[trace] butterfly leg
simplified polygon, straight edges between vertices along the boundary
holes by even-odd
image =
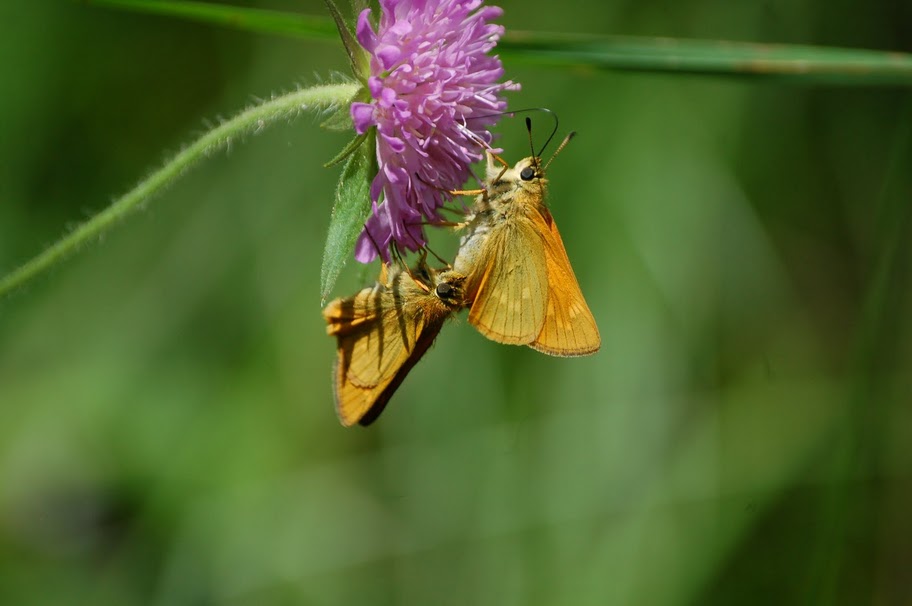
[[[420,248],[420,258],[414,269],[421,273],[418,278],[413,271],[405,262],[394,241],[391,245],[391,249],[395,251],[397,262],[403,267],[405,271],[416,285],[425,292],[430,292],[430,277],[426,261],[427,255],[427,251],[425,247]]]
[[[494,167],[494,160],[500,163],[503,167],[497,177],[490,182],[495,182],[499,181],[510,167],[509,163],[500,156],[490,150],[486,150],[489,170],[490,175],[490,169]]]

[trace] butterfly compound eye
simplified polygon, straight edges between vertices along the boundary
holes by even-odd
[[[445,298],[451,295],[453,289],[450,284],[445,283],[437,284],[435,291],[438,297]]]
[[[534,168],[530,166],[523,169],[520,174],[521,179],[525,181],[531,181],[535,176],[535,172]]]

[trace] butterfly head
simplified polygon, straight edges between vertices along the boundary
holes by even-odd
[[[454,310],[462,308],[466,305],[464,289],[465,276],[455,271],[450,270],[436,273],[435,279],[434,294],[449,308]]]
[[[497,164],[490,155],[487,170],[487,176],[489,187],[495,190],[505,185],[515,189],[525,189],[531,186],[539,186],[546,182],[544,172],[540,158],[536,156],[531,156],[518,161],[513,167],[508,167],[503,164]]]
[[[512,169],[515,173],[521,183],[545,182],[545,176],[540,157],[534,156],[530,156],[519,161]]]

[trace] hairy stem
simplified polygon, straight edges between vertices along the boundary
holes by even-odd
[[[247,109],[201,136],[101,212],[84,222],[33,258],[0,279],[0,298],[59,263],[86,243],[106,232],[131,214],[143,207],[143,204],[176,180],[203,159],[225,148],[239,137],[259,130],[280,120],[290,119],[307,110],[321,110],[349,102],[357,92],[358,84],[345,83],[312,87],[279,96]]]

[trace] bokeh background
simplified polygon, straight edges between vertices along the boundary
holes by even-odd
[[[322,167],[348,140],[306,116],[251,137],[203,164],[101,241],[0,303],[0,604],[143,604],[912,604],[912,349],[910,345],[910,93],[902,89],[787,86],[748,80],[558,69],[510,60],[507,75],[524,85],[511,99],[512,108],[547,106],[579,135],[551,167],[551,206],[605,344],[590,358],[563,360],[486,341],[461,317],[445,327],[436,345],[410,375],[379,422],[369,429],[340,427],[333,411],[330,378],[334,349],[320,315],[319,270],[338,170]],[[0,8],[0,270],[7,272],[123,192],[212,123],[269,94],[325,80],[348,67],[340,44],[259,35],[63,2],[5,1]],[[912,8],[903,3],[727,2],[723,0],[583,2],[502,1],[507,28],[819,44],[912,51]],[[499,128],[508,160],[528,155],[522,120],[504,120]],[[377,273],[349,264],[335,294],[349,295]],[[324,15],[322,3],[274,0],[257,6]],[[446,231],[434,236],[435,247],[451,255],[457,239]]]

